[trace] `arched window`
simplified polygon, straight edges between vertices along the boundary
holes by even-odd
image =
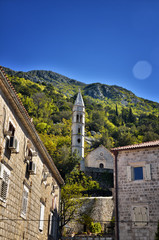
[[[100,163],[99,166],[99,168],[103,169],[104,168],[104,164],[102,163]]]
[[[80,143],[81,141],[81,139],[77,139],[77,142]]]
[[[77,113],[77,122],[79,122],[79,115]]]
[[[82,115],[80,115],[80,121],[82,124]]]
[[[81,132],[80,126],[78,129],[78,134],[82,133]]]

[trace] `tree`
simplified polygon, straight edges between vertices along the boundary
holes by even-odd
[[[64,180],[66,179],[66,175],[70,174],[70,173],[80,161],[82,159],[76,154],[78,153],[74,152],[73,155],[70,150],[67,146],[62,144],[62,145],[58,150],[57,155],[56,153],[56,158],[54,162],[55,162],[56,166],[58,169],[61,175],[64,179]]]
[[[98,189],[100,188],[98,183],[95,181],[93,181],[91,177],[86,176],[83,172],[79,171],[77,167],[66,177],[66,185],[62,188],[61,193],[61,206],[62,204],[61,211],[61,230],[66,224],[72,220],[77,220],[76,214],[79,210],[79,209],[87,200],[82,197],[88,196],[85,193],[87,190]]]
[[[120,115],[118,113],[118,108],[116,103],[116,116]]]
[[[75,215],[80,207],[82,206],[84,200],[82,198],[82,193],[83,187],[82,189],[80,184],[79,186],[77,183],[71,185],[67,184],[61,189],[61,212],[60,216],[61,220],[61,227],[60,225],[61,231],[65,225],[75,218]]]
[[[129,108],[128,119],[127,119],[129,123],[131,123],[135,122],[135,116],[133,115],[131,107]]]

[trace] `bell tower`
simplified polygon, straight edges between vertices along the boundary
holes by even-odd
[[[80,90],[79,91],[76,100],[73,107],[72,125],[72,154],[76,149],[78,155],[84,158],[84,142],[85,124],[85,108],[84,103]]]

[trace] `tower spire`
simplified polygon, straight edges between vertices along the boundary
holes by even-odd
[[[79,89],[76,100],[74,105],[76,105],[83,106],[84,108],[84,103],[81,93],[80,89]]]

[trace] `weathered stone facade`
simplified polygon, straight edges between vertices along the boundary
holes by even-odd
[[[156,141],[147,143],[125,147],[117,148],[112,150],[116,156],[115,177],[115,185],[116,189],[115,190],[117,198],[115,196],[116,213],[117,221],[119,221],[119,226],[117,239],[124,240],[122,239],[131,240],[154,240],[154,236],[157,229],[157,223],[159,219],[159,141]]]
[[[105,147],[101,145],[102,146],[100,146],[94,150],[89,153],[85,159],[85,167],[94,168],[106,169],[110,169],[113,170],[113,162],[114,158],[111,152],[105,148]]]
[[[17,240],[28,239],[32,240],[41,239],[56,239],[58,230],[57,225],[60,195],[60,187],[63,181],[51,158],[47,152],[36,131],[26,111],[22,105],[13,88],[1,70],[0,71],[0,219],[0,239],[7,240]],[[12,137],[13,142],[10,141]]]

